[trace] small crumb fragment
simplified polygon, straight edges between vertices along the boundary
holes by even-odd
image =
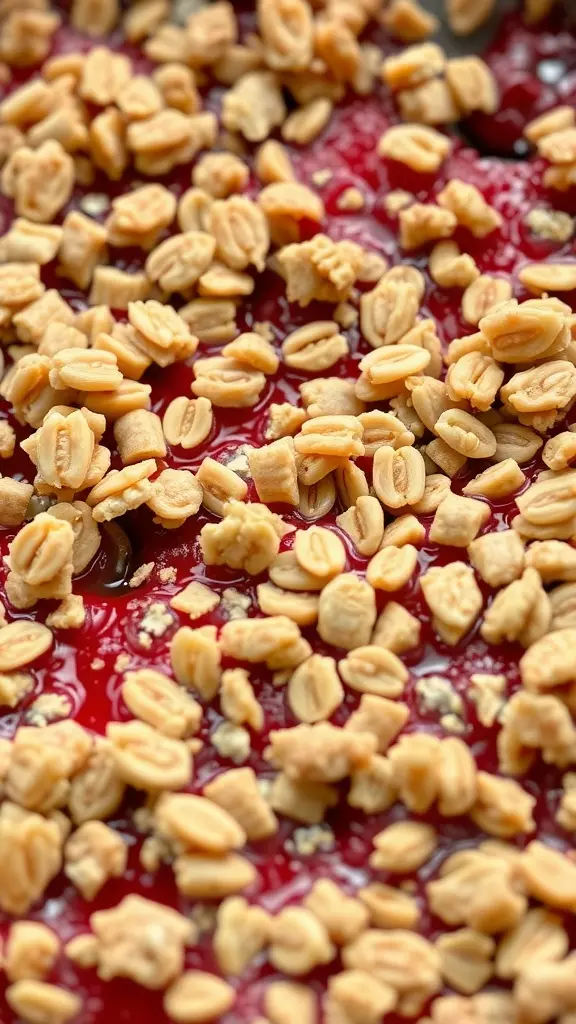
[[[224,618],[229,620],[247,618],[248,612],[251,605],[251,600],[248,596],[233,588],[226,588],[222,594],[220,609]]]
[[[92,217],[97,217],[107,213],[110,205],[110,199],[106,194],[100,193],[89,193],[80,199],[79,206],[83,212]]]
[[[27,724],[37,727],[43,727],[54,721],[68,718],[72,711],[72,702],[65,694],[47,693],[38,696],[27,711],[25,716]]]
[[[10,672],[8,673],[0,673],[0,706],[13,708],[17,706],[22,699],[33,689],[34,683],[34,679],[31,674],[24,672]]]
[[[105,666],[105,661],[100,658],[94,658],[91,663],[90,666],[93,671],[98,671],[102,670]]]
[[[567,212],[540,207],[533,207],[526,216],[525,222],[532,232],[540,238],[549,241],[564,243],[570,239],[574,231],[575,221]]]
[[[506,683],[506,677],[502,674],[475,673],[470,678],[470,684],[468,692],[470,699],[474,702],[478,719],[482,725],[488,728],[492,727],[500,716],[505,704],[504,698]]]
[[[16,436],[13,427],[6,421],[0,421],[0,458],[10,458],[14,453],[16,441]]]
[[[355,212],[363,209],[366,202],[362,193],[357,187],[351,187],[344,190],[338,198],[336,204],[339,210],[349,212]]]
[[[333,316],[335,321],[344,329],[349,329],[357,323],[359,318],[359,313],[350,303],[342,302],[335,307]]]
[[[197,581],[193,581],[171,599],[170,605],[174,610],[183,612],[189,615],[190,619],[195,620],[214,610],[220,604],[220,597],[207,586]]]
[[[226,721],[221,723],[211,735],[211,742],[220,756],[228,758],[236,764],[243,764],[250,756],[251,748],[250,733],[245,728]]]
[[[50,628],[61,629],[77,629],[83,626],[86,618],[86,614],[83,597],[80,595],[71,594],[62,600],[58,607],[51,613],[47,616],[46,623]]]
[[[231,470],[244,479],[250,479],[250,471],[248,458],[249,454],[253,449],[251,445],[243,444],[230,454],[230,458],[225,462],[226,468]]]
[[[421,677],[416,684],[416,693],[418,697],[420,710],[426,713],[438,712],[442,717],[441,724],[447,729],[443,719],[450,719],[450,715],[459,719],[463,715],[464,709],[462,698],[454,689],[449,679],[438,675]],[[447,731],[455,731],[453,728]]]
[[[125,653],[118,655],[115,661],[114,666],[114,670],[119,673],[124,672],[128,667],[130,663],[130,656]]]
[[[440,724],[445,731],[457,735],[462,734],[465,730],[465,725],[461,718],[457,715],[452,713],[441,715]]]
[[[410,193],[404,190],[398,189],[390,192],[383,198],[382,203],[386,211],[391,215],[395,215],[401,210],[405,208],[415,201],[415,197]]]
[[[252,330],[266,341],[271,343],[275,340],[275,335],[273,327],[270,321],[264,321],[260,322],[255,322],[253,325]]]
[[[174,619],[166,604],[162,602],[153,602],[149,607],[141,620],[140,625],[139,641],[142,646],[147,647],[151,646],[143,638],[145,636],[159,638],[163,636],[166,632],[174,623]]]
[[[318,824],[296,828],[290,837],[285,842],[285,849],[291,853],[296,853],[302,856],[310,856],[320,851],[328,852],[334,848],[335,838],[332,828],[325,824]]]
[[[167,584],[176,582],[177,574],[176,568],[172,566],[167,566],[159,570],[158,575],[159,580],[163,583]]]
[[[311,176],[312,183],[318,187],[322,187],[328,183],[333,177],[333,173],[330,169],[326,168],[324,169],[320,169],[314,172]]]
[[[155,561],[145,563],[138,567],[129,580],[128,585],[132,588],[137,588],[149,578],[153,571],[155,566]]]
[[[216,926],[218,908],[213,905],[197,902],[193,907],[188,916],[195,926],[199,936],[205,934],[213,932]]]

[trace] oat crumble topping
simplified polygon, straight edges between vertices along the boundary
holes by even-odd
[[[576,106],[531,100],[522,143],[531,160],[509,166],[515,193],[492,162],[461,146],[450,126],[482,133],[509,101],[497,60],[449,56],[433,38],[440,23],[415,0],[257,0],[248,29],[245,11],[228,2],[73,0],[66,16],[45,0],[6,0],[0,3],[0,430],[3,599],[0,605],[0,699],[7,710],[0,739],[0,910],[7,916],[2,955],[9,1024],[91,1024],[127,982],[138,1020],[160,1008],[176,1024],[245,1019],[263,1024],[377,1024],[391,1016],[434,1024],[573,1024],[576,1012],[569,916],[576,907],[575,645],[576,641],[576,337],[573,191],[576,184]],[[453,34],[466,37],[490,18],[491,1],[446,0],[445,18]],[[549,0],[524,0],[524,20],[548,33]],[[94,1000],[76,970],[96,973]]]

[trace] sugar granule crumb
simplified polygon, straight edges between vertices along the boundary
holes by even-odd
[[[251,598],[234,588],[226,588],[222,594],[220,609],[224,617],[229,620],[234,619],[246,618],[251,605]]]
[[[158,573],[159,580],[163,583],[175,583],[177,576],[177,569],[173,566],[167,566],[160,569]]]
[[[155,562],[153,561],[141,565],[134,573],[127,583],[132,588],[136,588],[146,581],[154,570]]]
[[[109,197],[103,193],[88,193],[80,200],[79,205],[83,212],[92,217],[96,217],[107,212],[110,205]]]
[[[271,343],[275,340],[275,333],[272,324],[268,321],[264,321],[262,322],[255,322],[253,325],[253,332],[257,334],[265,340]]]
[[[217,919],[217,909],[215,906],[201,903],[196,903],[188,915],[195,925],[199,935],[208,933],[215,930]]]
[[[566,212],[539,207],[533,207],[526,216],[525,222],[534,234],[543,239],[560,243],[568,241],[574,232],[575,220]]]
[[[72,710],[72,703],[66,695],[62,694],[40,694],[27,711],[25,717],[28,724],[38,727],[44,726],[50,722],[68,717]]]
[[[212,744],[220,756],[228,758],[236,764],[243,764],[250,755],[251,746],[250,735],[246,729],[228,722],[223,722],[215,729],[210,738]]]
[[[234,451],[230,453],[230,457],[226,462],[226,467],[236,473],[245,480],[251,477],[248,459],[248,455],[253,449],[252,445],[243,444]]]
[[[100,658],[94,658],[91,663],[90,666],[93,671],[99,671],[105,667],[105,661]]]
[[[421,677],[417,682],[415,688],[421,710],[428,713],[437,712],[444,717],[451,716],[460,717],[463,713],[464,707],[462,699],[447,678],[437,675]]]
[[[154,602],[149,607],[145,613],[139,625],[140,630],[144,633],[157,638],[162,637],[167,630],[174,624],[174,618],[170,612],[168,606],[162,602]]]
[[[305,856],[309,856],[321,851],[327,852],[333,849],[335,840],[334,834],[332,830],[327,824],[307,826],[295,829],[291,836],[285,842],[285,849],[289,852]]]

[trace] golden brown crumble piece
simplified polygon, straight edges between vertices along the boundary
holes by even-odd
[[[243,828],[249,841],[258,841],[274,834],[278,826],[275,816],[259,789],[254,771],[250,768],[238,768],[225,771],[209,782],[203,789],[204,795],[229,812]]]
[[[338,801],[338,793],[334,787],[321,782],[295,781],[282,772],[277,775],[272,784],[269,795],[270,805],[277,813],[296,821],[312,827],[322,823],[328,809],[337,805]]]
[[[436,243],[430,255],[429,267],[432,278],[439,286],[449,288],[455,287],[466,288],[479,276],[479,271],[472,257],[465,253],[461,253],[457,244],[450,241]]]
[[[443,866],[443,875],[426,886],[430,908],[448,925],[464,924],[489,935],[514,927],[525,914],[527,907],[526,899],[519,890],[517,873],[512,864],[479,851],[470,851],[470,856],[465,860],[451,864],[452,857]],[[490,901],[486,901],[484,885],[490,885]]]
[[[290,981],[276,981],[267,986],[264,997],[264,1009],[271,1024],[288,1024],[288,1020],[297,1020],[303,1024],[314,1024],[317,1008],[316,997],[310,986]],[[258,1020],[252,1024],[259,1024]],[[268,1024],[267,1020],[264,1024]]]
[[[393,873],[411,873],[426,863],[435,851],[438,841],[437,832],[430,826],[421,822],[409,821],[399,821],[389,826],[372,839],[375,850],[370,859],[370,864],[375,868]]]
[[[82,1002],[79,996],[63,988],[42,981],[30,979],[22,979],[11,984],[6,991],[6,1000],[11,1009],[15,1012],[20,1019],[31,1024],[40,1019],[48,1021],[52,1024],[68,1024],[80,1011]]]
[[[8,980],[12,983],[26,979],[42,981],[49,975],[60,951],[60,942],[56,935],[45,924],[29,921],[18,921],[11,926],[4,954],[4,967]]]
[[[247,672],[242,669],[228,669],[223,673],[220,691],[220,705],[222,713],[228,721],[237,726],[245,724],[255,731],[259,731],[263,728],[264,720],[263,710],[256,697]]]
[[[220,597],[207,586],[197,581],[193,581],[170,600],[170,606],[176,610],[188,614],[191,619],[197,619],[214,610],[220,602]]]
[[[179,855],[174,862],[174,870],[177,887],[183,895],[195,899],[213,899],[220,900],[228,896],[237,894],[254,882],[256,873],[253,864],[236,853],[230,853],[220,857],[208,856],[204,854],[191,852]]]
[[[399,214],[400,232],[400,242],[403,248],[408,249],[418,248],[430,241],[449,237],[453,234],[457,224],[456,216],[451,210],[443,208],[434,204],[415,203],[410,206],[401,210]]]
[[[125,897],[114,909],[94,912],[90,918],[90,924],[98,943],[97,952],[98,974],[104,981],[114,977],[127,977],[151,989],[163,988],[183,971],[184,947],[195,940],[195,930],[193,924],[174,910],[134,894]]]
[[[74,167],[72,159],[56,140],[47,140],[35,151],[22,146],[10,156],[2,171],[1,184],[3,192],[14,199],[16,212],[20,216],[35,222],[50,223],[70,198],[74,182]]]
[[[450,493],[439,505],[436,511],[430,531],[430,539],[436,543],[460,547],[467,547],[471,544],[490,515],[489,506],[482,502]]]
[[[111,877],[122,877],[126,869],[128,850],[121,836],[102,822],[84,822],[67,841],[64,850],[64,871],[66,875],[81,892],[84,898],[89,901],[93,900],[104,884]]]
[[[295,176],[290,157],[286,148],[280,143],[273,139],[269,139],[261,145],[256,154],[255,161],[255,170],[262,184],[270,184],[274,182],[294,181]]]
[[[336,523],[351,539],[359,553],[365,556],[374,555],[382,544],[384,535],[384,514],[379,500],[371,495],[360,495],[353,504],[347,510],[336,517]]]
[[[110,750],[117,772],[126,783],[145,790],[163,789],[177,789],[188,784],[192,774],[192,759],[187,746],[183,741],[164,736],[143,722],[134,721],[127,723],[109,723],[107,727],[107,736],[110,741]]]
[[[376,621],[372,638],[372,643],[382,647],[398,655],[417,646],[420,639],[420,622],[410,612],[397,602],[389,601],[378,617]]]
[[[471,627],[482,607],[482,595],[475,581],[472,568],[462,562],[453,562],[447,566],[429,569],[421,578],[420,582],[425,599],[433,614],[433,624],[443,640],[450,645],[455,645]]]
[[[195,700],[168,677],[162,673],[152,669],[139,669],[125,674],[122,689],[122,696],[130,711],[138,718],[155,728],[164,735],[180,738],[196,733],[202,720],[202,710]]]
[[[343,688],[337,673],[334,659],[314,654],[295,669],[288,684],[287,695],[288,705],[299,722],[313,723],[327,720],[342,703],[344,696]]]
[[[299,976],[308,973],[316,967],[329,962],[334,958],[336,951],[322,922],[310,911],[303,907],[285,907],[271,922],[269,958],[274,967],[285,974]]]
[[[406,165],[416,171],[424,173],[432,173],[438,170],[443,161],[451,150],[451,141],[433,128],[417,124],[401,124],[388,129],[382,137],[378,145],[378,152],[381,156],[390,158]]]
[[[499,717],[504,705],[504,696],[506,684],[506,679],[504,675],[500,675],[481,673],[474,673],[470,678],[468,693],[476,708],[476,713],[479,721],[487,728],[492,727]]]
[[[367,971],[370,976],[374,976],[386,991],[390,993],[388,1007],[395,1005],[402,1014],[417,1016],[427,999],[441,988],[440,957],[433,945],[419,935],[408,931],[368,929],[343,950],[343,965],[349,970]],[[408,969],[409,964],[418,964],[418,970]]]
[[[173,671],[179,683],[199,692],[206,699],[211,699],[216,693],[220,684],[221,673],[220,669],[221,653],[216,637],[216,627],[208,626],[195,629],[183,626],[175,632],[170,645],[170,655]]]
[[[241,897],[229,897],[220,905],[217,915],[217,924],[214,936],[214,949],[220,969],[227,975],[240,976],[248,965],[261,951],[266,945],[270,931],[270,918],[266,911],[257,906],[251,906]]]
[[[363,250],[355,243],[348,241],[334,242],[324,234],[317,234],[310,241],[286,246],[277,254],[282,273],[286,276],[288,301],[295,301],[305,308],[314,299],[336,304],[347,299],[361,271],[364,259]]]
[[[376,739],[372,734],[340,729],[328,723],[320,723],[316,725],[300,725],[294,728],[274,731],[270,734],[270,744],[267,755],[267,759],[282,766],[292,780],[307,782],[336,782],[359,769],[367,767],[376,748]]]
[[[539,238],[554,242],[563,243],[571,238],[574,232],[574,220],[570,215],[562,211],[540,207],[533,207],[526,216],[525,222],[534,234]]]
[[[83,597],[79,595],[70,594],[62,600],[59,606],[47,616],[46,623],[49,627],[57,629],[79,629],[85,624],[86,614]]]
[[[436,17],[423,8],[417,0],[393,0],[381,15],[381,21],[384,27],[395,37],[406,43],[415,43],[427,38],[435,32],[438,26]]]
[[[0,892],[0,905],[5,912],[13,914],[24,914],[44,892],[47,886],[60,870],[62,859],[62,838],[57,824],[35,813],[26,811],[12,803],[5,802],[0,812],[0,848],[5,859],[4,879]],[[24,863],[26,871],[21,871]]]
[[[179,1022],[183,1020],[203,1020],[215,1019],[228,1011],[235,1001],[235,992],[231,985],[215,975],[197,970],[191,970],[182,974],[166,991],[163,1002],[165,1012],[171,1021]]]

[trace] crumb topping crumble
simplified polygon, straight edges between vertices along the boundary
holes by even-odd
[[[0,512],[3,596],[0,612],[0,701],[10,712],[0,738],[0,887],[7,1024],[90,1024],[100,1012],[79,972],[92,971],[100,991],[137,992],[134,1014],[157,1013],[178,1024],[241,1020],[252,1024],[377,1024],[391,1016],[433,1024],[571,1024],[576,1013],[569,916],[576,908],[576,772],[575,680],[576,606],[576,335],[573,189],[576,185],[576,106],[536,106],[522,133],[530,161],[516,200],[475,172],[450,127],[497,122],[503,98],[498,66],[477,56],[451,58],[432,38],[440,23],[415,0],[257,0],[251,21],[230,2],[73,0],[65,17],[44,0],[0,1]],[[386,110],[374,123],[370,173],[331,163],[340,117],[346,103],[371,117],[373,94]],[[446,0],[445,18],[454,35],[467,36],[490,18],[492,2]],[[526,23],[543,23],[553,4],[524,0]],[[51,893],[82,911],[61,927]],[[508,223],[517,231],[512,272]],[[106,720],[93,711],[105,691]]]

